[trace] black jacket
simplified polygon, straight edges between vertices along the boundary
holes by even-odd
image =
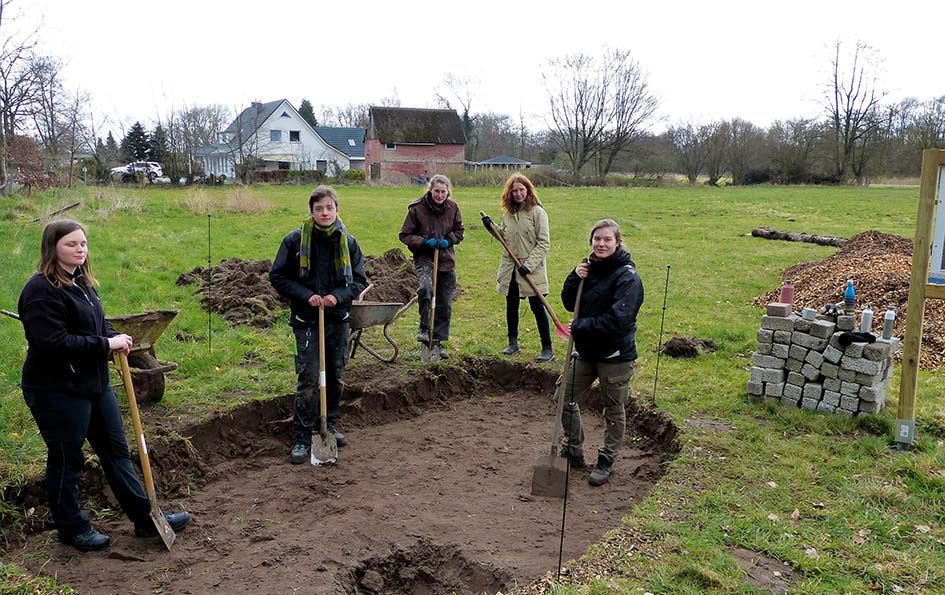
[[[73,285],[58,288],[44,276],[36,274],[26,283],[19,298],[18,310],[28,344],[27,356],[22,369],[21,387],[26,390],[49,390],[84,396],[99,395],[110,385],[107,358],[109,352],[108,338],[118,334],[107,321],[97,292],[80,277],[75,278]]]
[[[336,233],[329,239],[313,232],[310,256],[311,269],[306,279],[300,279],[300,253],[301,231],[295,230],[287,235],[281,243],[269,274],[270,281],[278,293],[290,300],[291,317],[290,325],[297,328],[318,327],[318,309],[309,305],[308,300],[312,295],[334,295],[338,302],[336,306],[325,309],[326,323],[348,320],[352,302],[367,285],[361,248],[353,236],[346,234],[351,261],[353,281],[349,284],[336,271],[334,260],[336,246],[342,234]]]
[[[632,361],[637,359],[635,340],[636,318],[644,299],[643,285],[628,252],[620,248],[612,257],[605,260],[591,260],[589,273],[584,283],[578,318],[572,322],[571,329],[577,351],[581,359],[597,362],[608,361]],[[581,278],[573,270],[566,279],[561,294],[562,302],[568,311],[574,312],[577,290]]]

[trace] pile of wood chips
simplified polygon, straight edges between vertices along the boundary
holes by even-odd
[[[820,261],[803,263],[784,269],[781,279],[792,280],[795,290],[795,311],[808,307],[821,311],[826,304],[843,302],[843,293],[848,279],[852,279],[856,290],[857,318],[868,303],[874,311],[872,333],[881,334],[886,306],[895,306],[897,315],[894,327],[894,336],[902,338],[905,332],[906,316],[912,261],[913,242],[909,239],[872,230],[853,236],[834,254]],[[920,366],[924,368],[938,368],[945,365],[945,300],[926,299]],[[753,304],[764,307],[767,303],[779,301],[780,287],[753,299]]]

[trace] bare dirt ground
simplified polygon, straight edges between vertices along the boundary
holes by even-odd
[[[250,403],[227,417],[153,438],[151,452],[165,508],[190,510],[195,518],[168,553],[157,539],[133,538],[130,523],[119,514],[94,519],[95,527],[114,538],[106,553],[82,554],[58,543],[52,530],[26,532],[23,540],[4,552],[4,558],[72,585],[82,593],[382,593],[399,594],[495,592],[531,582],[556,567],[563,500],[533,497],[529,494],[533,462],[549,448],[554,372],[487,360],[472,360],[413,376],[397,374],[397,368],[381,367],[361,374],[345,393],[342,425],[351,440],[334,468],[288,464],[290,396]],[[573,559],[617,525],[660,477],[662,464],[675,450],[676,429],[667,418],[635,401],[628,406],[628,438],[611,483],[596,489],[586,484],[587,469],[572,476],[564,543],[564,559]],[[600,416],[586,415],[589,459],[602,440],[603,426]],[[93,495],[92,506],[108,506],[107,501],[94,502],[101,482],[93,467],[82,493]],[[44,499],[26,490],[21,506],[41,506]],[[594,410],[595,392],[582,398],[585,411]]]

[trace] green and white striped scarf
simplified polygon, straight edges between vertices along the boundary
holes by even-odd
[[[331,238],[336,234],[340,235],[337,241],[334,257],[334,263],[337,274],[345,279],[346,283],[351,284],[353,280],[351,260],[347,239],[347,230],[339,217],[328,228],[323,228],[316,225],[313,217],[309,217],[302,221],[300,249],[300,278],[307,278],[310,272],[311,264],[311,242],[313,233],[325,238]]]

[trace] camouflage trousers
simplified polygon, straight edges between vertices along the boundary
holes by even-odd
[[[559,380],[557,390],[561,391],[565,402],[561,420],[564,437],[563,445],[573,458],[583,457],[583,447],[585,436],[582,424],[580,408],[577,404],[578,397],[588,390],[595,380],[599,380],[602,397],[603,414],[606,424],[603,446],[598,450],[599,454],[612,463],[616,460],[622,446],[626,424],[626,414],[625,407],[629,392],[629,384],[634,372],[635,362],[591,362],[575,358],[572,362],[572,369],[567,370]]]

